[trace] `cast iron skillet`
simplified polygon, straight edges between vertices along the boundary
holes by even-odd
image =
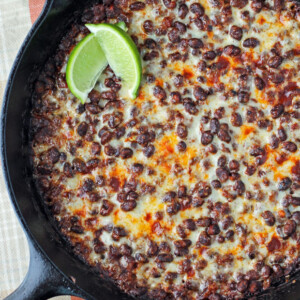
[[[30,182],[30,173],[28,169],[28,153],[26,153],[26,147],[28,132],[28,113],[30,109],[31,84],[36,78],[39,69],[53,53],[69,25],[76,17],[76,12],[90,2],[86,0],[47,0],[42,14],[26,38],[16,59],[9,78],[4,98],[1,120],[1,159],[7,186],[11,200],[20,221],[27,236],[30,249],[30,264],[28,273],[23,283],[14,293],[5,299],[10,300],[31,300],[46,299],[59,295],[75,295],[85,299],[118,300],[122,299],[126,300],[133,299],[123,293],[107,278],[103,275],[99,275],[73,255],[62,238],[49,219],[42,205],[42,201]],[[300,300],[300,274],[298,273],[287,283],[279,284],[262,295],[258,299],[287,300]]]

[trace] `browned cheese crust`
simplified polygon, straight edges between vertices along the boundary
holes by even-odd
[[[146,295],[152,299],[239,299],[260,293],[297,269],[299,260],[300,228],[300,197],[299,188],[300,172],[299,149],[300,134],[299,119],[300,97],[299,81],[300,59],[300,6],[296,1],[266,0],[201,0],[197,1],[151,0],[136,2],[129,0],[105,0],[85,9],[79,22],[73,25],[59,46],[55,56],[48,61],[35,86],[31,124],[34,178],[45,202],[63,234],[72,246],[73,251],[89,265],[107,273],[123,291],[138,297]],[[143,61],[143,77],[138,98],[128,100],[121,81],[108,66],[84,105],[70,93],[65,80],[66,65],[70,53],[76,44],[89,33],[84,23],[114,23],[125,21],[129,33],[138,47]]]

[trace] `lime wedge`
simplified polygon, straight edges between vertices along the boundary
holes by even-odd
[[[130,36],[126,32],[115,25],[101,23],[103,24],[87,24],[86,26],[97,38],[104,52],[110,66],[116,75],[122,79],[123,90],[127,90],[129,98],[136,99],[142,76],[142,65],[140,56],[137,48]]]
[[[73,50],[70,55],[66,71],[66,80],[69,88],[73,95],[80,99],[83,104],[86,100],[89,93],[93,88],[95,86],[96,82],[100,75],[106,67],[108,63],[104,53],[96,38],[94,34],[90,34],[80,41]]]
[[[72,51],[69,58],[66,71],[66,78],[68,86],[73,95],[80,99],[82,103],[85,103],[89,93],[94,87],[99,77],[108,64],[106,57],[97,39],[93,33],[91,33],[79,42],[76,46]],[[124,22],[120,22],[115,26],[120,26],[123,30],[127,30],[126,24]]]

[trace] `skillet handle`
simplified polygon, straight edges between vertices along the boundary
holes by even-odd
[[[29,269],[26,276],[24,280],[18,288],[10,295],[3,300],[45,300],[55,296],[64,295],[70,295],[82,297],[80,292],[75,286],[72,281],[62,274],[42,253],[32,242],[29,242],[30,254],[30,260]]]

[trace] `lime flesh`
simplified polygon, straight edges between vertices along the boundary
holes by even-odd
[[[73,50],[71,54],[67,65],[66,76],[67,83],[69,88],[73,95],[80,99],[83,104],[86,100],[90,91],[94,88],[96,82],[100,75],[107,66],[108,62],[103,51],[94,34],[90,34],[81,41],[78,44]]]
[[[102,23],[97,25],[91,24],[86,25],[89,30],[96,36],[101,47],[104,52],[109,65],[116,75],[121,78],[123,89],[128,91],[128,96],[132,99],[136,99],[142,76],[142,65],[140,56],[136,46],[129,35],[123,30],[115,25]]]

